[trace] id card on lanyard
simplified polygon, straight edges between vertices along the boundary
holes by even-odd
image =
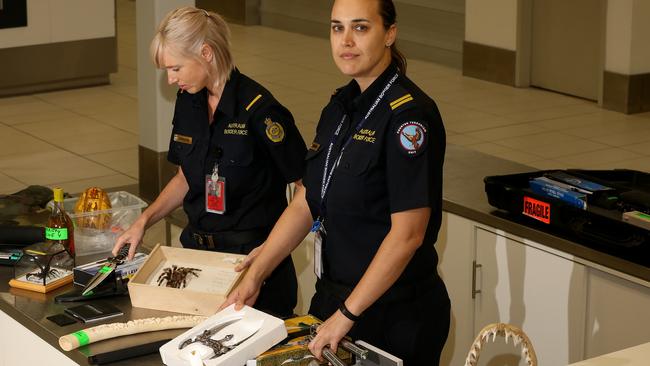
[[[329,166],[333,147],[339,136],[342,127],[348,115],[344,114],[330,142],[325,160],[324,168],[321,187],[321,197],[320,214],[314,222],[310,231],[314,233],[314,271],[316,276],[320,279],[323,273],[323,244],[326,238],[325,224],[326,198],[332,176],[341,159],[346,148],[351,141],[354,134],[350,134],[350,136],[343,145],[337,157],[332,164],[331,169]],[[371,114],[383,98],[385,94],[393,84],[400,74],[396,73],[388,82],[383,89],[362,120],[355,127],[357,134],[366,122]]]
[[[205,208],[206,212],[218,214],[224,214],[226,211],[226,181],[225,177],[220,177],[218,173],[218,164],[215,163],[212,174],[206,175],[205,184]]]

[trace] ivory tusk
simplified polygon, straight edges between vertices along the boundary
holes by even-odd
[[[122,336],[142,333],[162,330],[173,329],[192,328],[207,319],[207,317],[201,316],[170,316],[161,318],[148,318],[129,321],[125,323],[112,323],[95,326],[66,335],[59,338],[59,345],[63,350],[68,351],[75,349],[81,346],[103,340]]]

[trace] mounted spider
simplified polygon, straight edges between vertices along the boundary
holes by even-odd
[[[200,276],[198,274],[202,269],[183,267],[179,267],[175,265],[171,267],[164,268],[162,273],[158,276],[157,280],[158,286],[161,286],[163,282],[166,282],[166,287],[179,288],[183,288],[187,286],[188,276],[193,275],[196,277]]]
[[[31,281],[35,277],[37,281],[45,280],[60,277],[62,273],[58,270],[53,268],[49,268],[49,266],[44,267],[34,272],[28,273],[24,276],[26,280]]]

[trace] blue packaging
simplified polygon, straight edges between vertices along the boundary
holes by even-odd
[[[561,171],[557,171],[552,173],[547,174],[548,177],[555,180],[577,187],[585,190],[589,192],[595,192],[607,190],[612,190],[613,188],[609,187],[587,180],[573,176]]]
[[[532,179],[529,183],[531,190],[536,193],[543,196],[558,199],[580,209],[585,210],[587,209],[586,194],[569,188],[565,185],[561,183],[555,182],[547,178],[541,177]]]

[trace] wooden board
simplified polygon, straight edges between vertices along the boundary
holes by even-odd
[[[18,288],[41,293],[46,293],[53,290],[68,284],[73,281],[73,276],[71,272],[70,274],[55,281],[53,281],[44,286],[30,282],[21,281],[14,279],[10,280],[9,283],[10,287]]]

